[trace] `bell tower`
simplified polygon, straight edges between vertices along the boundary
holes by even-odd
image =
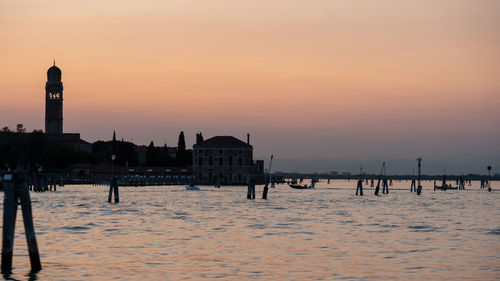
[[[58,135],[63,134],[63,84],[61,80],[62,71],[56,66],[54,60],[54,65],[48,69],[47,74],[47,80],[45,88],[46,92],[45,117],[45,134]]]

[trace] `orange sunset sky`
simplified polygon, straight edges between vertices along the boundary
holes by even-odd
[[[127,1],[17,0],[0,2],[0,126],[14,127],[21,122],[30,130],[44,128],[44,88],[47,70],[55,59],[62,72],[64,87],[64,132],[79,132],[84,140],[110,139],[114,128],[118,137],[140,144],[150,143],[176,145],[178,133],[183,130],[190,146],[197,131],[202,131],[205,137],[216,135],[232,135],[244,139],[247,132],[251,133],[256,156],[261,157],[272,153],[281,158],[343,158],[366,159],[413,158],[421,154],[426,159],[459,160],[486,159],[500,161],[500,1],[468,0],[363,1],[309,0],[261,0],[243,1],[217,0]]]

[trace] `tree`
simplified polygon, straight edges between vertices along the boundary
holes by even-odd
[[[25,133],[26,131],[26,129],[25,129],[23,124],[17,124],[16,127],[16,132],[19,133]]]
[[[112,146],[112,154],[116,154],[117,150],[116,152],[116,134],[114,129],[113,131]]]
[[[146,166],[156,166],[157,152],[156,147],[155,149],[154,143],[152,140],[146,150]]]
[[[183,131],[181,131],[179,135],[177,150],[176,155],[176,162],[177,166],[181,167],[185,167],[187,164],[187,155],[186,150],[185,139]]]
[[[8,128],[10,127],[5,126],[7,127],[3,127],[2,130],[2,132],[7,133],[7,132],[11,132],[12,131]]]

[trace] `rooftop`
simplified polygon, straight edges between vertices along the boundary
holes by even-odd
[[[195,144],[196,147],[245,147],[247,148],[252,146],[247,143],[242,141],[232,136],[216,136],[211,138],[210,138],[198,144]]]

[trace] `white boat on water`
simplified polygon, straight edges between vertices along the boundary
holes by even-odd
[[[199,187],[198,187],[194,185],[188,185],[187,187],[186,185],[186,190],[200,191],[198,190],[200,190]]]

